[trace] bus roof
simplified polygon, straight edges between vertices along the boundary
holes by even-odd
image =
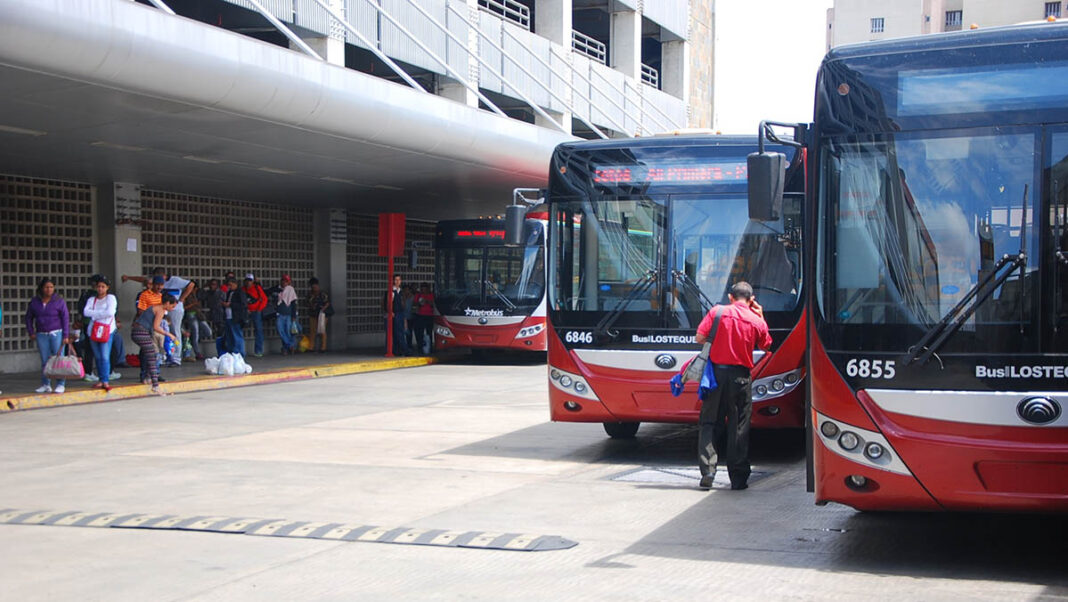
[[[824,58],[824,63],[845,59],[870,56],[933,50],[991,46],[1068,39],[1068,21],[1057,21],[1003,26],[917,36],[843,45],[831,49]]]

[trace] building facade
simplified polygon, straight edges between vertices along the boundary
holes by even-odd
[[[827,48],[846,44],[959,30],[974,27],[1001,26],[1061,17],[1066,2],[1041,0],[895,0],[891,2],[872,0],[835,0],[834,7],[828,11],[827,28]]]
[[[435,260],[432,248],[434,221],[443,217],[473,217],[508,203],[505,196],[487,197],[474,176],[461,194],[435,190],[426,162],[364,176],[376,154],[388,166],[393,148],[384,140],[352,141],[344,127],[327,132],[313,119],[328,109],[344,117],[344,105],[298,96],[303,79],[286,84],[296,55],[332,66],[320,79],[337,79],[338,67],[365,78],[336,85],[349,95],[366,94],[383,105],[405,87],[412,98],[436,97],[431,117],[461,112],[490,132],[502,132],[501,117],[530,129],[507,132],[514,139],[536,139],[540,130],[557,133],[537,143],[546,167],[552,139],[643,135],[711,124],[712,1],[703,0],[258,0],[259,7],[243,0],[91,0],[72,9],[61,0],[0,0],[0,60],[0,262],[0,373],[34,369],[39,361],[32,341],[26,337],[22,316],[40,278],[51,277],[72,311],[91,274],[102,273],[112,278],[126,337],[139,284],[118,282],[120,274],[142,274],[156,266],[203,284],[228,272],[253,273],[267,285],[288,273],[303,297],[308,277],[317,276],[329,291],[337,313],[329,333],[331,348],[375,346],[383,341],[381,299],[386,287],[386,259],[377,255],[377,213],[400,210],[408,215],[405,256],[397,258],[397,272],[409,282],[432,281]],[[191,76],[163,74],[137,48],[91,56],[91,36],[80,33],[78,12],[96,27],[117,27],[97,37],[117,40],[116,32],[160,54],[178,39],[148,39],[168,18],[180,20],[182,34],[204,49],[189,64]],[[242,116],[225,98],[204,102],[194,68],[226,53],[241,54],[242,61],[216,62],[228,79],[223,90],[254,89],[266,74],[280,82],[271,96],[246,96],[261,103]],[[24,15],[36,9],[55,31],[69,32],[69,39],[51,38],[57,53],[69,55],[71,68],[45,77],[43,68],[29,59],[24,26],[2,16]],[[91,86],[73,85],[105,76],[77,71],[90,63],[116,79]],[[182,77],[172,97],[147,84]],[[280,123],[285,102],[301,112],[302,122]],[[487,171],[509,190],[507,161]],[[380,132],[412,127],[385,114]],[[473,164],[492,151],[458,156],[455,165]],[[428,156],[446,145],[428,136]],[[120,90],[131,81],[149,82],[132,92]],[[268,349],[279,345],[268,327]],[[67,132],[95,131],[81,140]],[[405,157],[419,157],[417,141]]]

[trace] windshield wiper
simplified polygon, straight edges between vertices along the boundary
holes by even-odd
[[[630,303],[639,296],[648,290],[653,283],[657,280],[658,272],[653,269],[649,269],[629,293],[620,300],[613,309],[602,318],[595,327],[595,331],[599,332],[608,333],[615,337],[615,333],[609,333],[608,329],[621,316],[623,312]]]
[[[484,283],[493,294],[505,304],[509,311],[512,311],[516,309],[516,305],[506,296],[502,293],[495,283],[489,280],[485,280]]]
[[[1028,187],[1025,183],[1022,202],[1020,249],[1017,254],[1005,254],[997,262],[992,270],[972,287],[966,294],[937,324],[933,325],[917,343],[911,347],[904,361],[905,366],[917,361],[924,365],[943,343],[965,323],[983,303],[987,301],[997,289],[1001,287],[1015,271],[1019,268],[1021,281],[1027,264],[1026,245],[1026,215]],[[1000,276],[996,275],[1006,266],[1010,266]]]
[[[698,285],[683,272],[678,270],[672,270],[672,275],[692,291],[697,293],[697,294],[702,301],[702,311],[707,312],[714,304],[704,293]]]

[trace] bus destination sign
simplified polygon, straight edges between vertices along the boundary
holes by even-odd
[[[593,183],[603,185],[636,184],[644,183],[657,184],[700,184],[714,182],[744,182],[747,178],[747,162],[694,163],[623,165],[594,165]]]

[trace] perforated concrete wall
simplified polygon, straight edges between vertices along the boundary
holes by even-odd
[[[54,280],[57,292],[64,297],[72,314],[77,300],[93,272],[93,188],[86,184],[4,175],[0,175],[0,301],[3,313],[0,331],[0,353],[36,351],[36,344],[27,337],[23,316],[41,278],[48,277]]]

